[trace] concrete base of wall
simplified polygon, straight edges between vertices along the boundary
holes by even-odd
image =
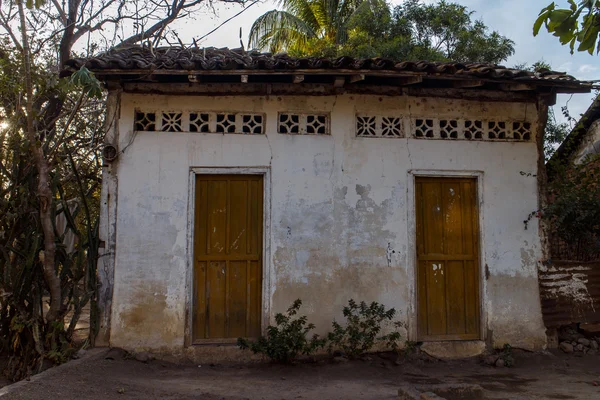
[[[421,345],[420,350],[433,357],[440,359],[453,359],[474,357],[483,354],[486,349],[486,345],[484,341],[444,341],[440,342],[425,342]]]

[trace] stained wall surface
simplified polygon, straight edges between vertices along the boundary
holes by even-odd
[[[535,104],[469,101],[431,98],[364,96],[226,97],[136,95],[123,93],[121,99],[118,128],[119,150],[124,150],[112,167],[117,175],[116,224],[115,272],[110,345],[129,349],[182,350],[186,339],[192,292],[190,242],[191,228],[190,175],[193,168],[259,167],[267,170],[267,216],[264,271],[264,325],[298,298],[304,300],[303,310],[321,333],[327,331],[349,299],[380,302],[398,311],[398,318],[406,324],[406,337],[414,341],[416,330],[414,220],[414,176],[421,174],[472,175],[478,177],[481,230],[481,296],[482,340],[489,339],[499,348],[505,343],[529,349],[544,348],[546,341],[541,314],[536,264],[542,256],[537,224],[531,223],[526,230],[522,221],[538,207],[537,170],[538,155],[534,136],[526,143],[411,138],[411,118],[468,118],[537,121]],[[266,113],[266,135],[245,135],[178,132],[134,132],[134,110],[151,111],[241,111]],[[287,112],[330,112],[331,135],[286,135],[277,133],[277,114]],[[365,138],[356,136],[355,114],[405,116],[406,138]]]

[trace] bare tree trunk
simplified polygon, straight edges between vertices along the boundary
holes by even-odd
[[[34,124],[33,105],[33,86],[31,68],[31,55],[27,30],[27,23],[23,4],[23,0],[17,0],[21,29],[24,71],[25,77],[26,115],[26,135],[38,173],[38,183],[37,188],[40,207],[40,219],[44,236],[44,252],[40,259],[42,263],[43,274],[50,290],[50,308],[45,318],[49,322],[55,321],[59,315],[61,306],[61,289],[60,280],[55,269],[55,236],[51,213],[52,193],[50,186],[50,169],[44,154],[41,142],[36,137]]]

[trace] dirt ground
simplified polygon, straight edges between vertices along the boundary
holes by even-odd
[[[42,376],[5,395],[1,399],[62,399],[94,400],[99,399],[204,399],[208,400],[219,399],[395,399],[400,385],[423,385],[441,383],[475,383],[484,387],[486,399],[600,399],[600,364],[600,356],[575,357],[557,353],[549,355],[516,353],[516,366],[512,368],[498,368],[482,365],[481,360],[442,361],[404,358],[397,360],[391,354],[373,355],[370,359],[335,363],[324,361],[287,366],[264,364],[244,366],[218,365],[177,365],[158,360],[145,363],[126,358],[113,352],[112,359],[107,359],[104,352],[48,371]]]

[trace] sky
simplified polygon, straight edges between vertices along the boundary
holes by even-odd
[[[581,80],[600,80],[600,55],[577,52],[571,56],[568,46],[562,46],[556,38],[542,30],[537,37],[533,37],[532,26],[541,9],[547,6],[552,0],[453,0],[475,11],[474,18],[483,20],[488,27],[515,41],[515,53],[503,64],[509,67],[525,63],[530,64],[542,60],[550,64],[554,70],[568,73]],[[199,45],[209,47],[240,47],[240,27],[244,44],[246,44],[249,30],[254,20],[265,12],[277,7],[274,1],[265,0],[255,4],[238,16],[201,41]],[[240,5],[216,5],[214,12],[209,10],[200,14],[196,18],[178,22],[174,27],[184,42],[191,42],[191,38],[198,38],[205,35],[224,21],[242,10]],[[559,108],[567,103],[571,115],[577,119],[591,105],[592,94],[576,94],[574,95],[559,95],[555,111],[558,119],[564,121]],[[567,4],[566,0],[554,0],[561,7]],[[401,4],[403,0],[391,0],[391,4]],[[423,0],[427,3],[435,3],[435,0]]]

